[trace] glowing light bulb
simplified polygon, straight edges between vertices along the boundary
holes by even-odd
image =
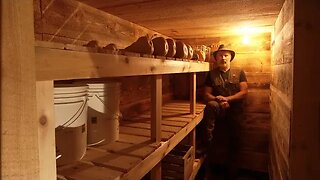
[[[242,40],[242,43],[247,45],[248,44],[250,43],[250,39],[248,35],[245,35]]]

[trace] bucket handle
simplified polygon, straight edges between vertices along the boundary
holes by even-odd
[[[104,105],[109,112],[112,113],[112,112],[105,103],[104,100],[99,97],[99,96],[95,94],[94,96],[96,96]],[[118,118],[121,118],[123,116],[119,113],[116,114]]]
[[[68,127],[76,121],[80,116],[84,110],[88,100],[86,97],[82,105],[81,106],[71,118],[63,124],[61,125],[64,129],[64,127]],[[70,121],[75,117],[75,118],[71,123]],[[81,113],[78,113],[79,112]]]

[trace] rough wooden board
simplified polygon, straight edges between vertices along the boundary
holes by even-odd
[[[187,123],[187,122],[171,121],[163,119],[161,121],[162,126],[163,125],[171,126],[180,127],[184,127]],[[145,118],[142,116],[138,117],[132,118],[134,119],[120,121],[120,123],[128,123],[126,122],[128,121],[139,122],[143,122],[149,124],[150,124],[150,118]],[[131,122],[128,122],[129,123]]]
[[[174,107],[172,104],[171,106],[165,107],[163,109],[164,113],[167,112],[178,112],[183,113],[181,112],[190,113],[190,104],[189,107]],[[197,113],[198,113],[203,109],[199,108],[196,108],[195,111]]]
[[[135,122],[133,121],[122,121],[120,122],[120,126],[133,127],[146,129],[150,129],[151,127],[150,122],[148,123],[142,123],[137,120]],[[171,124],[167,125],[163,125],[163,123],[161,126],[161,130],[167,132],[178,132],[181,128],[179,127],[169,125]]]
[[[178,118],[182,119],[183,118],[187,120],[185,121],[190,121],[190,118],[194,117],[189,113],[191,112],[187,111],[184,111],[186,112],[175,110],[171,111],[163,111],[162,113],[162,117],[163,119],[168,118]],[[150,116],[150,112],[146,112],[144,117],[146,117]]]
[[[200,158],[202,159],[195,159],[193,166],[193,169],[191,174],[189,180],[194,180],[198,172],[204,161],[204,158]]]
[[[182,117],[172,116],[165,116],[164,115],[163,120],[169,121],[184,122],[190,122],[191,121],[190,118],[186,117]]]
[[[37,80],[57,80],[94,78],[103,77],[128,76],[139,75],[146,75],[165,74],[189,72],[208,71],[209,69],[209,63],[182,62],[178,61],[163,60],[151,58],[131,57],[126,56],[97,53],[92,53],[71,51],[38,47],[36,47],[36,58]],[[73,71],[75,67],[80,71]]]
[[[289,60],[284,60],[290,53],[293,54],[293,44],[288,44],[293,40],[294,26],[295,23],[293,18],[294,16],[292,0],[286,0],[278,17],[275,23],[273,51],[272,66],[272,80],[270,88],[271,90],[270,100],[271,102],[270,106],[272,114],[271,119],[271,127],[270,150],[272,171],[270,173],[272,177],[276,177],[280,179],[290,179],[289,176],[289,144],[291,135],[290,124],[291,119],[290,115],[292,110],[292,89],[293,65]]]
[[[320,179],[320,120],[320,84],[315,82],[319,81],[319,70],[320,64],[318,60],[319,49],[318,44],[320,40],[320,36],[319,31],[320,27],[319,20],[320,16],[319,11],[319,2],[313,1],[305,3],[294,1],[287,2],[293,4],[289,9],[294,12],[294,54],[293,83],[292,108],[290,122],[290,146],[289,163],[290,174],[289,179]],[[291,17],[289,13],[289,18]]]
[[[271,80],[271,72],[263,72],[265,73],[259,72],[246,72],[246,76],[248,81],[248,83],[253,83],[266,84],[270,84]]]
[[[142,161],[142,159],[136,157],[123,155],[121,154],[108,154],[110,155],[106,155],[92,161],[95,165],[106,167],[117,170],[120,170],[124,172],[127,172],[137,164]]]
[[[101,150],[94,148],[88,147],[86,151],[85,156],[80,160],[86,162],[91,162],[96,159],[100,159],[99,158],[104,156],[105,155],[110,155],[111,153],[104,151],[106,150]]]
[[[37,120],[39,121],[38,134],[39,132],[38,140],[39,148],[38,146],[39,154],[40,179],[56,179],[56,157],[55,134],[55,127],[56,123],[54,117],[54,96],[53,98],[54,90],[54,85],[53,81],[36,81],[37,107]]]
[[[283,28],[280,32],[279,34],[276,34],[274,42],[274,50],[273,52],[274,58],[272,58],[272,65],[277,65],[289,63],[292,63],[293,61],[294,51],[293,53],[294,47],[294,17],[292,16],[290,20],[289,18],[289,21],[285,23]]]
[[[125,172],[128,172],[135,164],[139,163],[142,159],[137,157],[120,154],[106,152],[105,150],[101,150],[94,148],[88,148],[85,157],[81,160],[84,161],[88,161],[98,166],[101,166],[113,169],[114,170]]]
[[[187,122],[174,121],[170,121],[165,119],[162,119],[161,123],[164,125],[168,125],[172,126],[183,127],[188,124],[187,123]]]
[[[203,1],[195,2],[183,0],[169,2],[159,1],[126,1],[108,2],[100,0],[79,0],[94,7],[95,7],[130,21],[155,30],[162,33],[175,38],[217,37],[218,36],[230,34],[233,30],[243,26],[248,21],[263,30],[268,26],[270,31],[279,12],[282,5],[283,1],[271,1],[267,0],[256,3],[249,1],[238,1],[236,2],[231,0],[225,1]],[[216,22],[214,23],[207,23],[209,22]]]
[[[124,154],[134,156],[141,158],[144,158],[150,154],[156,149],[154,146],[150,146],[149,144],[151,144],[150,142],[146,143],[140,143],[135,144],[120,142],[114,142],[104,145],[98,146],[95,148],[103,149],[109,152],[120,154]]]
[[[1,80],[0,78],[1,98],[1,152],[1,172],[0,179],[39,179],[40,175],[39,168],[38,131],[39,121],[37,121],[36,99],[35,56],[34,51],[33,0],[27,0],[23,1],[17,0],[1,0],[0,3],[1,42],[0,46],[1,50],[0,64]]]
[[[144,143],[151,142],[150,138],[149,137],[141,136],[134,135],[130,134],[124,134],[120,133],[119,136],[119,140],[117,141],[122,142],[123,142],[135,144]]]
[[[270,89],[268,89],[252,88],[248,90],[248,93],[246,98],[245,101],[246,106],[255,106],[257,104],[264,104],[269,105],[270,101]]]
[[[185,108],[190,107],[189,103],[184,102],[186,101],[181,101],[175,100],[174,101],[164,104],[164,107],[187,107]],[[206,105],[199,103],[197,103],[196,106],[197,109],[200,109],[204,107]]]
[[[286,64],[276,65],[272,67],[273,69],[273,71],[272,86],[276,87],[277,91],[282,94],[286,96],[288,100],[292,99],[293,78],[293,65],[292,63],[288,63]]]
[[[41,2],[41,12],[36,11],[36,15],[37,17],[41,15],[41,19],[37,18],[36,21],[36,32],[45,34],[51,37],[48,40],[58,42],[63,38],[68,38],[72,44],[79,44],[78,41],[82,41],[87,42],[91,40],[99,40],[102,46],[111,43],[116,43],[119,47],[123,48],[129,45],[139,37],[146,34],[154,34],[155,32],[147,29],[114,16],[78,2],[79,1],[67,0],[56,0],[52,1],[40,0]]]
[[[160,143],[161,140],[163,136],[162,135],[161,123],[162,115],[162,75],[154,75],[153,77],[152,75],[151,86],[151,125],[150,129],[151,135],[150,133],[151,139],[151,140],[157,142],[155,143]]]
[[[72,166],[72,167],[59,171],[58,169],[58,174],[71,179],[80,180],[88,180],[88,179],[92,180],[111,179],[119,179],[119,178],[123,173],[124,172],[114,170],[107,168],[91,165],[88,163],[79,162]]]
[[[150,137],[151,133],[150,130],[140,128],[136,128],[128,127],[121,126],[119,129],[120,133],[122,133],[136,135],[148,137]],[[174,133],[168,132],[161,131],[163,132],[161,132],[162,140],[167,140],[174,135]]]

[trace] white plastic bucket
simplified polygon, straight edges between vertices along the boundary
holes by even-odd
[[[87,143],[87,131],[86,127],[87,117],[87,97],[88,85],[59,85],[54,88],[54,104],[56,124],[55,134],[56,138],[56,146],[57,156],[61,154],[61,157],[57,159],[57,165],[61,165],[71,163],[81,159],[85,155]]]
[[[101,83],[89,84],[88,99],[88,123],[87,121],[88,127],[88,145],[105,144],[118,140],[119,136],[119,122],[120,112],[119,108],[120,100],[120,83],[116,82],[109,82],[107,83]]]

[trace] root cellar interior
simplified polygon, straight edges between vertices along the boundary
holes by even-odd
[[[319,65],[317,44],[320,40],[319,10],[320,6],[317,1],[275,0],[224,0],[177,1],[127,0],[110,1],[104,0],[1,0],[1,85],[1,179],[79,180],[118,179],[199,179],[208,178],[205,166],[209,163],[224,167],[228,158],[224,144],[227,128],[214,138],[215,150],[210,156],[196,156],[198,144],[197,127],[204,117],[205,102],[203,98],[206,74],[217,66],[214,54],[222,43],[237,52],[231,66],[245,70],[248,83],[248,93],[243,105],[244,111],[240,124],[238,167],[243,172],[254,173],[256,179],[273,179],[320,179],[320,91],[317,75]]]

